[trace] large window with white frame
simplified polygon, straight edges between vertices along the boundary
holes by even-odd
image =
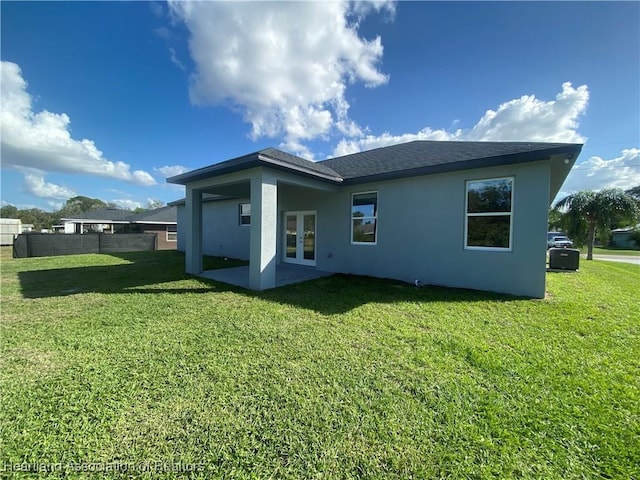
[[[512,249],[513,214],[513,199],[514,177],[505,177],[492,179],[472,180],[466,182],[466,206],[465,249],[509,251]]]
[[[250,225],[251,217],[251,203],[239,203],[239,225]]]
[[[361,193],[356,193],[352,194],[351,229],[351,244],[376,244],[377,238],[378,197],[377,192],[365,192]]]

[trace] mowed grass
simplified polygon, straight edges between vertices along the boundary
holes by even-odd
[[[545,479],[640,478],[640,331],[639,299],[640,269],[635,265],[582,260],[580,273],[548,273],[548,298],[532,300],[487,293],[431,287],[419,288],[393,281],[339,275],[261,293],[251,292],[183,274],[183,256],[176,252],[149,252],[116,255],[86,255],[2,261],[1,459],[3,464],[38,463],[198,464],[198,471],[189,473],[137,471],[102,473],[100,478],[453,478],[540,478]],[[50,474],[10,473],[17,478],[97,478],[88,473],[66,471]],[[210,260],[209,267],[225,265],[224,260]]]
[[[593,253],[597,255],[613,255],[636,256],[640,256],[640,249],[628,249],[612,247],[594,247]],[[582,253],[586,253],[587,248],[583,246]]]

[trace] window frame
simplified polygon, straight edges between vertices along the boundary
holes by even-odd
[[[465,205],[464,228],[464,250],[481,251],[506,252],[513,252],[513,236],[515,193],[515,176],[503,176],[497,177],[471,179],[465,181]],[[508,180],[511,185],[510,212],[489,212],[469,213],[469,187],[470,183],[496,181],[502,180]],[[509,216],[509,230],[508,247],[482,246],[472,245],[468,245],[469,235],[469,217],[497,217],[499,216]]]
[[[378,229],[378,218],[379,192],[377,190],[373,191],[351,192],[350,215],[350,243],[353,245],[377,245]],[[353,217],[354,197],[357,195],[365,195],[368,194],[376,194],[376,204],[375,215],[372,217],[368,216],[362,217]],[[353,234],[354,234],[353,223],[356,218],[371,219],[375,219],[374,242],[360,242],[354,241]]]
[[[244,202],[238,204],[238,225],[242,227],[246,227],[251,225],[251,202]],[[242,212],[242,208],[245,204],[249,206],[249,213],[247,214],[243,214]],[[243,223],[243,218],[248,218],[248,223]]]
[[[166,241],[169,242],[177,242],[177,238],[178,234],[177,224],[175,225],[166,225]],[[170,231],[169,229],[174,227],[175,231]],[[174,239],[170,238],[170,234],[174,236]]]

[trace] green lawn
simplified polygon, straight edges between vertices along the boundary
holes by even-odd
[[[597,255],[613,255],[636,256],[640,256],[640,250],[625,249],[621,248],[609,247],[594,247],[593,253]],[[586,253],[586,247],[582,249],[582,253]]]
[[[67,465],[85,462],[130,465],[127,473],[110,473],[106,478],[331,478],[430,479],[537,478],[541,479],[640,478],[640,330],[638,310],[639,269],[634,265],[600,261],[582,262],[580,273],[548,273],[548,298],[531,300],[487,293],[431,287],[419,288],[389,280],[336,276],[258,293],[183,275],[183,257],[177,252],[133,253],[2,260],[2,353],[0,369],[0,454],[3,465],[19,463],[62,464],[68,469],[45,478],[99,478],[87,473],[74,473]],[[141,473],[133,467],[149,462],[159,468],[198,468],[189,475]],[[230,263],[212,259],[210,266]],[[34,478],[18,472],[15,478]]]

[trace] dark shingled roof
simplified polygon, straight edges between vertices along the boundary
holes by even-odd
[[[576,158],[583,145],[562,143],[518,142],[469,142],[447,141],[413,141],[406,143],[388,146],[316,162],[310,161],[273,148],[268,148],[240,157],[172,177],[166,180],[171,183],[185,184],[193,181],[259,166],[267,166],[317,178],[321,180],[344,184],[353,184],[468,169],[527,162],[545,159],[554,154],[563,154]]]
[[[301,174],[333,181],[341,181],[340,176],[329,167],[273,148],[267,148],[262,150],[216,164],[181,174],[167,179],[171,183],[184,184],[212,176],[225,174],[260,166],[264,166],[291,171]]]
[[[169,205],[163,207],[130,215],[127,219],[128,220],[133,223],[177,223],[177,209],[175,206]]]
[[[555,153],[578,154],[582,145],[559,143],[500,142],[414,141],[406,143],[384,147],[326,160],[318,163],[331,167],[348,183],[363,183],[369,181],[445,172],[458,170],[532,161],[544,159]]]
[[[334,177],[339,177],[339,175],[331,168],[321,162],[316,162],[308,160],[302,158],[279,150],[274,148],[267,148],[260,151],[259,153],[286,163],[297,166]]]

